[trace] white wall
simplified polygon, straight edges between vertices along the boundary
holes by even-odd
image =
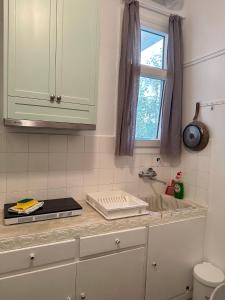
[[[185,57],[186,65],[184,75],[184,125],[190,121],[194,114],[195,101],[208,102],[218,100],[225,100],[225,37],[224,33],[225,23],[224,13],[225,9],[225,2],[222,0],[215,1],[207,0],[186,0],[185,13],[187,17],[184,23]],[[205,249],[205,257],[225,270],[225,237],[224,233],[225,223],[225,198],[224,194],[225,176],[225,105],[221,106],[216,106],[212,112],[210,108],[202,108],[200,119],[209,126],[211,138],[209,147],[203,152],[199,154],[194,154],[184,151],[183,154],[184,160],[188,161],[193,168],[192,181],[192,191],[197,201],[208,202],[209,208],[209,213]],[[199,189],[198,181],[200,181],[202,186],[199,196],[196,194]]]
[[[97,129],[96,134],[103,135],[115,135],[116,121],[117,93],[118,71],[119,66],[120,48],[120,39],[122,11],[122,4],[121,0],[101,0],[101,29],[100,52],[100,59],[99,82],[98,102],[97,117]]]

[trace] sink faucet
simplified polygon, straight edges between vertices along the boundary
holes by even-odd
[[[146,171],[142,171],[139,173],[139,177],[142,178],[147,178],[153,181],[159,182],[165,185],[167,184],[167,182],[160,180],[159,181],[156,177],[158,176],[157,175],[156,171],[152,168],[148,168]]]

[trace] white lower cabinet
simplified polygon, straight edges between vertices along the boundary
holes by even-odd
[[[161,225],[162,226],[149,227],[148,263],[147,271],[146,300],[157,300],[180,299],[188,299],[190,298],[181,296],[185,294],[187,286],[188,287],[192,288],[192,272],[194,265],[202,261],[203,257],[204,234],[205,224],[205,218],[196,218],[190,220]]]
[[[76,299],[99,300],[115,300],[119,299],[128,300],[144,300],[145,294],[145,280],[146,262],[145,255],[146,251],[144,247],[142,247],[137,249],[129,250],[96,258],[89,259],[78,263],[77,268]]]
[[[75,287],[76,265],[75,263],[72,264],[64,265],[56,267],[43,269],[43,270],[20,274],[18,275],[6,277],[0,279],[0,299],[9,300],[75,300]]]
[[[192,270],[195,265],[203,260],[203,252],[205,221],[205,217],[200,217],[189,220],[149,227],[149,231],[144,227],[130,230],[80,238],[80,242],[74,240],[2,253],[0,255],[0,300],[79,300],[166,300],[186,300],[190,296],[185,294],[187,287],[192,287]],[[146,247],[148,233],[148,251]]]

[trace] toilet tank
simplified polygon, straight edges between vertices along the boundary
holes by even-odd
[[[194,267],[193,274],[194,279],[193,292],[193,300],[209,300],[213,292],[220,284],[224,282],[225,277],[223,272],[218,268],[208,262],[204,262],[200,264],[199,264]]]

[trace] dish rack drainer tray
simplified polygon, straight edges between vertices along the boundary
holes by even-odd
[[[107,192],[101,192],[91,193],[87,195],[87,203],[90,205],[108,220],[137,216],[149,214],[148,207],[147,203],[123,191],[111,191]]]

